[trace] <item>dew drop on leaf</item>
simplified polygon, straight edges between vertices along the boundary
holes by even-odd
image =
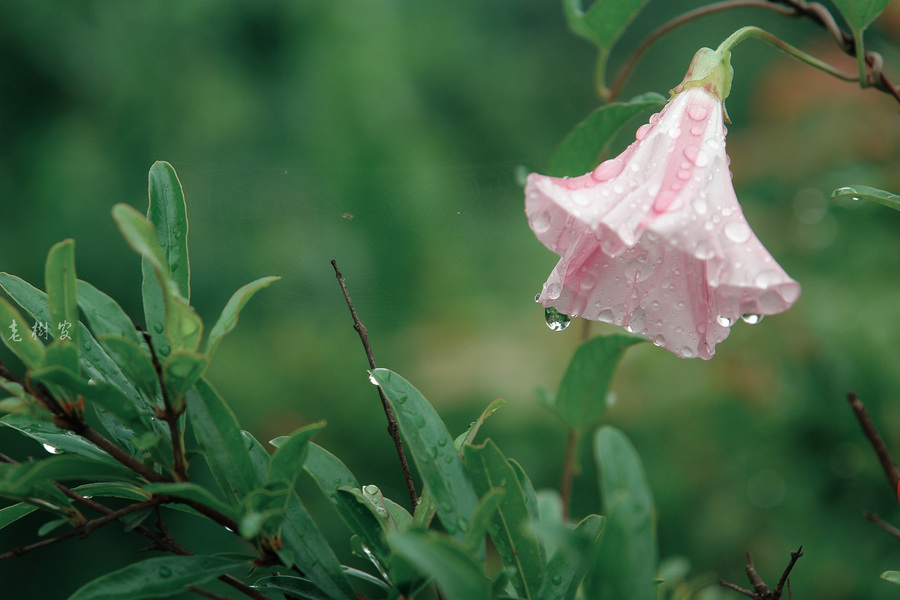
[[[164,566],[159,569],[159,573],[160,577],[165,578],[169,578],[172,574],[171,569],[165,566]]]

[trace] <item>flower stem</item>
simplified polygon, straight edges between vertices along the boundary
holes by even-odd
[[[859,75],[846,73],[816,58],[789,44],[772,34],[755,26],[747,26],[736,31],[719,45],[717,52],[729,51],[735,46],[746,39],[757,38],[767,42],[789,55],[844,81],[859,82]]]

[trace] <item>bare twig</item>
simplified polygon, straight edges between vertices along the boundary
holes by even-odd
[[[169,428],[173,453],[173,470],[176,481],[187,481],[186,463],[184,450],[178,425],[178,419],[182,411],[173,408],[164,380],[162,368],[152,342],[151,335],[139,327],[136,327],[143,337],[149,349],[153,366],[156,372],[163,402],[163,411],[159,416],[166,421]]]
[[[231,600],[226,596],[216,594],[210,591],[195,585],[189,584],[186,588],[197,594],[213,600]]]
[[[788,594],[789,599],[793,596],[790,587],[790,583],[788,578],[798,559],[803,555],[801,546],[796,552],[792,551],[790,560],[787,566],[784,570],[778,583],[774,589],[770,590],[757,572],[754,565],[752,555],[748,553],[748,563],[746,567],[746,571],[749,579],[754,588],[752,591],[721,579],[719,585],[733,590],[755,600],[779,600],[782,596],[785,584],[787,584]]]
[[[896,538],[900,539],[900,529],[880,519],[877,515],[868,512],[864,512],[864,517],[870,522],[881,528]]]
[[[855,393],[851,392],[847,394],[847,399],[865,434],[877,455],[883,471],[890,485],[892,490],[896,491],[900,482],[900,472],[881,436],[869,415],[864,405]]]
[[[414,509],[418,503],[418,499],[405,453],[403,449],[398,426],[382,388],[378,385],[377,389],[388,423],[388,432],[393,440],[403,473],[411,502]],[[339,270],[335,260],[331,260],[331,263],[354,322],[354,328],[358,333],[362,343],[371,369],[377,368],[372,349],[368,339],[367,330],[359,318],[356,311],[345,283],[343,275]]]

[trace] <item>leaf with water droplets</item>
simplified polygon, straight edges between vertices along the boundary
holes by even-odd
[[[649,600],[656,597],[655,575],[658,561],[654,504],[651,491],[638,453],[626,436],[615,428],[604,426],[594,436],[594,453],[597,464],[600,491],[603,502],[603,512],[607,519],[606,529],[589,584],[591,588],[586,595],[593,598],[624,598]]]
[[[325,427],[325,422],[318,422],[303,427],[293,432],[277,449],[269,463],[267,479],[271,481],[282,479],[295,485],[303,470],[303,466],[308,456],[310,440]]]
[[[91,442],[71,432],[58,428],[52,422],[23,415],[7,415],[0,421],[7,426],[43,444],[51,446],[59,451],[113,464],[119,464],[114,459]]]
[[[855,201],[863,199],[878,203],[896,210],[900,210],[900,196],[883,190],[867,186],[852,186],[839,188],[833,191],[831,197],[834,198],[850,198]]]
[[[168,162],[158,161],[152,165],[149,174],[149,204],[147,216],[156,231],[158,242],[163,251],[169,274],[176,283],[180,296],[189,302],[190,298],[190,267],[187,238],[189,229],[185,201],[182,186],[173,167]]]
[[[437,413],[420,392],[402,377],[385,369],[376,369],[371,372],[386,396],[396,417],[402,437],[423,480],[435,502],[438,516],[446,529],[452,529],[460,539],[464,538],[463,528],[467,524],[477,505],[478,499],[467,476],[462,462],[445,425]],[[398,398],[406,398],[405,402],[399,402]],[[443,439],[444,445],[438,443]]]
[[[45,266],[45,281],[49,310],[49,322],[46,323],[51,337],[55,340],[50,346],[54,346],[53,363],[67,368],[77,373],[79,369],[78,351],[79,329],[76,325],[79,320],[78,311],[74,248],[75,244],[74,240],[69,239],[54,245],[49,251]]]
[[[16,308],[3,298],[0,298],[0,325],[14,333],[9,336],[5,333],[1,336],[6,346],[29,368],[39,368],[45,363],[45,348],[43,344],[32,337],[25,320]]]
[[[590,514],[575,527],[561,524],[543,524],[542,529],[553,529],[552,537],[559,540],[558,547],[551,558],[544,573],[542,584],[535,597],[538,600],[573,600],[596,554],[606,521],[604,517]]]
[[[160,598],[167,598],[186,591],[193,585],[201,585],[233,570],[248,569],[251,565],[250,561],[210,556],[167,556],[152,558],[133,563],[123,568],[106,574],[84,585],[68,598],[71,600],[136,600]]]
[[[553,406],[555,410],[569,427],[578,431],[582,431],[593,423],[606,409],[609,387],[618,365],[626,350],[631,346],[647,340],[641,337],[617,334],[613,335],[596,337],[582,344],[576,351],[560,384]]]
[[[627,102],[618,102],[605,105],[595,110],[572,130],[563,141],[553,158],[548,174],[556,176],[580,176],[597,166],[602,153],[616,132],[630,119],[642,111],[661,106],[665,101],[664,97],[655,93],[648,93],[636,97]]]
[[[482,446],[465,446],[465,462],[467,470],[477,493],[483,496],[493,489],[502,489],[506,492],[499,506],[497,516],[488,526],[488,531],[504,564],[515,570],[512,582],[516,590],[522,597],[531,598],[541,585],[541,577],[545,566],[542,561],[543,552],[539,541],[525,532],[531,517],[525,496],[516,471],[493,441],[488,440]]]

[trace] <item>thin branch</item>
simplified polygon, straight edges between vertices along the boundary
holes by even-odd
[[[612,101],[617,98],[629,76],[648,49],[657,41],[671,31],[695,19],[720,12],[740,8],[754,7],[771,10],[786,15],[796,14],[793,9],[773,4],[771,0],[724,0],[724,1],[702,6],[684,13],[665,23],[649,34],[637,47],[628,58],[616,77],[607,94],[607,100]]]
[[[900,530],[892,525],[882,520],[875,514],[864,512],[864,517],[870,522],[881,528],[896,538],[900,539]]]
[[[136,327],[143,337],[149,349],[153,366],[156,372],[163,402],[163,411],[160,417],[167,422],[169,428],[173,453],[173,469],[176,481],[188,481],[185,460],[185,456],[178,425],[178,421],[180,413],[173,408],[164,380],[162,367],[159,361],[153,345],[150,334],[139,327]]]
[[[377,386],[378,393],[388,422],[388,432],[393,440],[403,473],[412,507],[416,507],[418,503],[418,498],[402,443],[399,433],[399,428],[393,415],[388,401],[381,387]],[[331,260],[331,263],[354,322],[354,328],[357,332],[361,340],[371,369],[377,368],[372,349],[368,339],[367,330],[359,318],[356,311],[345,283],[343,275],[339,270],[335,260]]]
[[[135,503],[87,522],[64,533],[29,545],[17,547],[0,555],[1,560],[23,555],[29,552],[52,545],[76,536],[84,539],[94,531],[113,521],[127,515],[159,504],[160,499],[151,499],[146,501]]]
[[[746,567],[746,571],[749,579],[754,588],[754,592],[724,580],[719,581],[720,586],[733,590],[755,600],[780,600],[786,583],[787,583],[788,594],[789,600],[792,596],[789,579],[788,578],[798,559],[803,555],[801,546],[796,552],[792,551],[790,560],[787,566],[784,570],[778,583],[774,589],[770,590],[757,572],[754,565],[752,555],[747,553],[748,563]]]
[[[865,434],[877,455],[883,471],[888,480],[892,490],[897,490],[900,482],[900,472],[881,436],[869,415],[864,405],[855,393],[851,392],[846,395],[848,401]]]
[[[187,585],[188,590],[192,591],[197,594],[213,600],[230,600],[228,597],[213,593],[213,592],[192,584]]]

